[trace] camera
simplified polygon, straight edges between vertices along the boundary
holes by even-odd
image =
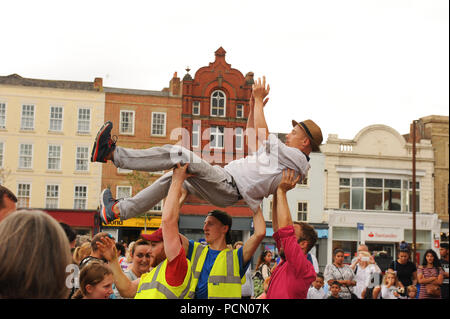
[[[365,262],[369,262],[370,261],[370,257],[361,257],[361,261]]]

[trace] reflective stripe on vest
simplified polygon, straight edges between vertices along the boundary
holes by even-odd
[[[187,276],[189,276],[189,280],[186,286],[178,298],[174,292],[173,292],[161,282],[157,280],[160,271],[162,267],[167,265],[167,259],[161,263],[151,272],[155,272],[154,273],[150,282],[143,282],[140,286],[137,292],[136,296],[141,293],[145,293],[145,291],[149,290],[154,289],[164,295],[168,299],[184,299],[189,291],[192,279],[191,269],[188,262]],[[165,280],[165,273],[161,275],[163,275]],[[192,298],[189,294],[188,298]],[[186,279],[182,282],[184,283]]]

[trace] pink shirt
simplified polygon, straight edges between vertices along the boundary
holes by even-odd
[[[311,262],[308,261],[306,256],[297,242],[293,225],[280,228],[273,236],[277,244],[278,251],[283,246],[286,259],[281,261],[272,274],[270,283],[267,295],[267,299],[306,299],[309,287],[316,278],[316,273]]]

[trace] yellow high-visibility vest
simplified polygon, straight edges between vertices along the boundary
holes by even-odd
[[[175,287],[169,285],[166,280],[167,258],[150,272],[141,276],[141,279],[139,283],[137,293],[134,299],[192,299],[195,295],[189,291],[193,279],[191,265],[190,261],[187,259],[188,267],[183,283],[179,286]]]
[[[221,251],[218,255],[211,270],[208,280],[208,299],[240,299],[242,296],[242,286],[245,282],[245,275],[241,280],[238,254],[238,250],[231,250],[227,248]],[[195,241],[191,259],[193,275],[193,279],[190,289],[190,294],[195,294],[195,292],[202,269],[205,261],[209,246],[204,246],[196,242]]]

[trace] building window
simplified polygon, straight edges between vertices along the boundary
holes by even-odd
[[[161,201],[151,208],[150,211],[161,212],[162,212],[163,206],[163,202],[161,199]]]
[[[78,132],[81,133],[88,133],[91,131],[90,130],[91,110],[88,108],[79,108],[78,111]]]
[[[243,118],[244,116],[244,106],[241,104],[237,104],[236,109],[236,118]]]
[[[306,202],[298,202],[297,217],[297,221],[307,221],[308,211],[308,203]]]
[[[132,187],[130,186],[117,186],[116,191],[116,198],[119,199],[129,198],[132,197]]]
[[[408,212],[412,212],[412,199],[413,201],[412,192],[412,183],[413,182],[409,181],[409,191],[407,205],[407,210]],[[418,182],[416,182],[416,208],[416,212],[420,212],[420,183]]]
[[[151,131],[153,136],[165,136],[166,134],[166,113],[160,112],[152,112],[152,118]]]
[[[62,131],[63,119],[63,107],[59,107],[53,106],[50,109],[50,119],[49,130],[52,131],[58,131],[58,132]]]
[[[31,169],[32,167],[33,146],[32,144],[20,144],[19,149],[19,168],[22,169]]]
[[[59,145],[49,145],[48,148],[48,167],[46,167],[50,170],[60,170],[61,168],[61,146]]]
[[[195,115],[200,115],[200,101],[193,101],[192,110],[192,114]]]
[[[224,92],[217,90],[212,93],[211,98],[211,116],[215,116],[224,117],[225,115],[226,101],[226,97],[224,93]]]
[[[88,171],[89,168],[88,163],[88,158],[89,148],[86,146],[77,146],[76,153],[76,171]]]
[[[410,203],[412,199],[411,183],[407,180],[387,178],[345,178],[340,178],[339,195],[339,206],[341,209],[364,210],[395,211],[411,211]],[[419,203],[420,192],[417,191],[416,202],[417,208]],[[419,183],[417,183],[417,190],[419,187]]]
[[[2,129],[6,128],[6,104],[4,103],[0,103],[0,129]]]
[[[210,132],[210,146],[211,148],[215,148],[222,149],[224,146],[224,127],[218,126],[212,126]]]
[[[47,208],[54,209],[58,208],[59,194],[59,185],[47,185],[46,194],[46,202],[45,207]]]
[[[199,123],[193,123],[192,132],[192,147],[199,147],[200,145],[200,135],[201,137],[200,131],[201,127]]]
[[[34,130],[34,118],[35,106],[33,105],[22,105],[21,125],[21,130]]]
[[[120,126],[119,124],[120,130],[120,134],[130,134],[130,135],[134,134],[134,126],[135,112],[133,111],[122,111],[124,110],[120,111]]]
[[[76,187],[75,185],[74,196],[74,209],[86,209],[87,205],[87,186],[83,186],[77,185]]]
[[[237,127],[235,131],[235,140],[236,150],[242,150],[243,148],[243,137],[244,139],[243,133],[243,129],[241,127]]]
[[[4,167],[3,166],[4,150],[4,143],[2,142],[0,142],[0,168]]]
[[[30,207],[31,189],[31,184],[27,183],[20,183],[18,184],[17,193],[17,200],[18,198],[17,207],[20,208],[28,208]]]
[[[118,166],[117,171],[117,173],[120,174],[129,174],[133,172],[133,170],[120,168]]]

